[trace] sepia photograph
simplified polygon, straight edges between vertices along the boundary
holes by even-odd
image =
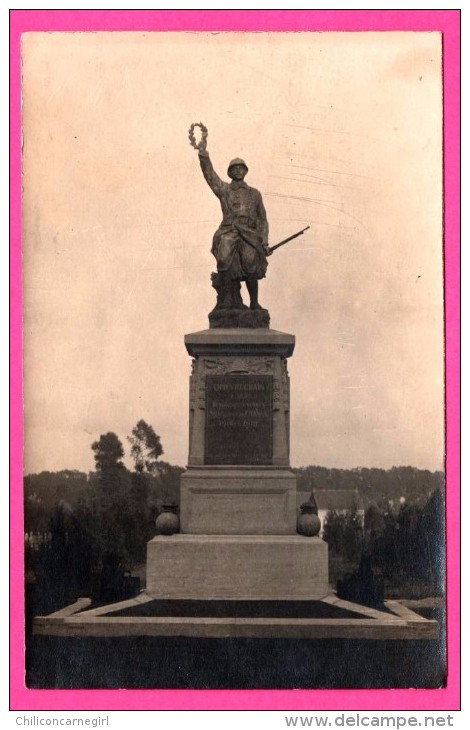
[[[24,527],[25,685],[27,689],[328,690],[446,689],[448,678],[446,559],[446,481],[443,35],[439,30],[338,30],[327,31],[147,30],[33,30],[21,33],[22,269],[24,416]]]

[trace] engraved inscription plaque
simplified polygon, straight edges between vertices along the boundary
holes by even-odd
[[[205,464],[272,464],[273,448],[273,379],[271,375],[236,375],[206,376],[206,417]]]

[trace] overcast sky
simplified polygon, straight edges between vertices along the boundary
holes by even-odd
[[[207,314],[213,306],[211,239],[221,217],[219,204],[204,181],[188,137],[190,122],[203,121],[209,129],[208,147],[215,167],[225,179],[228,160],[241,155],[250,167],[247,182],[261,191],[269,219],[271,244],[310,224],[310,231],[270,257],[267,278],[260,283],[260,302],[271,311],[271,328],[295,334],[297,345],[289,364],[291,380],[291,461],[294,466],[313,464],[338,467],[411,465],[434,470],[443,467],[443,340],[441,202],[441,47],[438,33],[33,33],[23,36],[25,381],[26,471],[94,468],[91,443],[106,431],[115,431],[127,446],[126,437],[140,417],[151,423],[162,440],[166,460],[185,466],[188,447],[188,380],[191,364],[183,343],[184,334],[208,327]]]

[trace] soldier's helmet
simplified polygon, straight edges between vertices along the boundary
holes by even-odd
[[[234,158],[234,159],[230,161],[227,172],[228,176],[231,177],[231,168],[236,165],[243,165],[248,173],[248,167],[244,160],[240,158]]]

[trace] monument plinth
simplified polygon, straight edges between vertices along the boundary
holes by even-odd
[[[185,335],[186,350],[193,357],[189,392],[189,450],[187,471],[182,475],[180,511],[181,534],[155,537],[148,545],[147,591],[156,596],[166,598],[287,600],[318,599],[328,594],[327,545],[319,538],[307,538],[296,534],[296,478],[290,467],[289,454],[290,389],[287,361],[294,351],[295,339],[293,335],[264,328],[213,328]]]
[[[284,536],[254,535],[196,535],[178,534],[168,537],[158,536],[148,543],[147,584],[146,591],[154,597],[170,599],[217,600],[313,600],[324,598],[328,592],[328,573],[327,544],[319,538],[307,538],[297,535]]]
[[[190,381],[190,419],[188,468],[181,480],[181,529],[183,533],[213,534],[294,534],[296,521],[295,502],[296,479],[289,467],[289,380],[287,370],[287,358],[291,356],[295,345],[295,336],[266,329],[241,329],[211,329],[186,335],[185,345],[193,360]]]

